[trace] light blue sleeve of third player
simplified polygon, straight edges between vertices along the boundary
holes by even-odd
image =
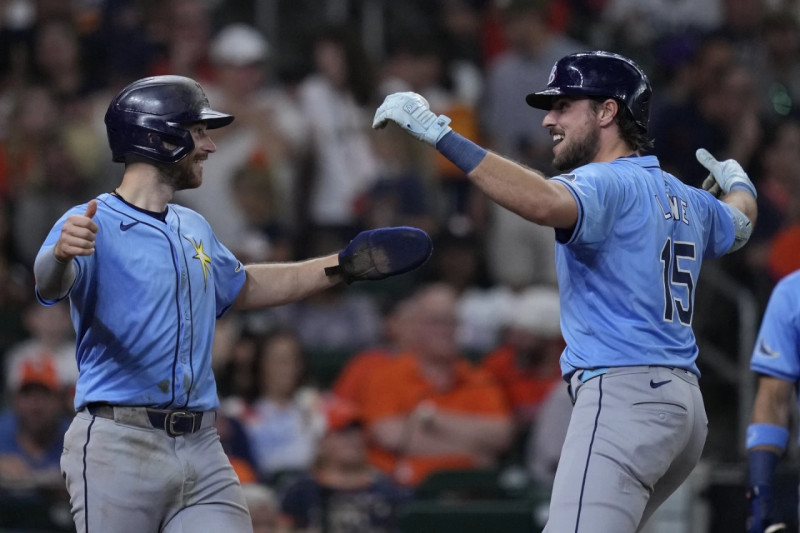
[[[782,279],[776,286],[771,295],[764,315],[751,359],[751,369],[755,372],[794,382],[800,380],[800,270]]]

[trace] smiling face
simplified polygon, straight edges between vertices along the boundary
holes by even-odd
[[[584,98],[558,97],[553,102],[552,107],[543,120],[543,126],[549,130],[555,144],[553,148],[553,166],[560,171],[568,171],[593,161],[599,150],[600,140],[600,129],[599,120],[593,99]]]
[[[200,121],[184,125],[191,133],[195,149],[175,165],[165,165],[162,172],[165,182],[176,191],[197,188],[202,184],[203,169],[202,164],[208,158],[209,154],[216,151],[216,146],[211,139],[208,134],[205,122]]]

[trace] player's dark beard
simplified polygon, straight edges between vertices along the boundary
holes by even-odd
[[[193,162],[191,154],[178,163],[169,165],[161,165],[161,174],[163,182],[176,191],[196,188],[200,186],[200,181],[193,168]]]
[[[591,162],[598,151],[600,132],[599,128],[591,128],[584,138],[570,143],[563,151],[555,156],[552,164],[559,172],[568,171]]]

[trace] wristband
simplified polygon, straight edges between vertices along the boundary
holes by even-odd
[[[741,181],[737,181],[730,185],[729,192],[738,189],[744,190],[748,192],[757,199],[757,193],[752,183]]]
[[[788,443],[789,431],[784,427],[771,424],[757,423],[748,425],[746,439],[746,447],[748,450],[754,447],[767,445],[776,447],[783,451]]]
[[[484,158],[488,151],[462,136],[454,131],[450,131],[443,136],[436,144],[436,149],[466,174],[469,174]]]

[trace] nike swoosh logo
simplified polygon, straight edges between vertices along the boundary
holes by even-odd
[[[123,232],[128,230],[135,225],[139,223],[139,221],[135,221],[127,224],[125,224],[121,221],[119,226],[121,231],[123,231]]]
[[[765,341],[762,339],[759,344],[757,348],[758,354],[764,357],[769,358],[777,358],[780,354],[767,345]]]
[[[671,379],[667,380],[658,382],[654,382],[652,379],[650,382],[650,387],[654,389],[658,388],[671,382],[672,380]]]
[[[242,267],[243,266],[241,262],[238,262],[236,267],[235,268],[234,272],[238,272],[241,271]]]

